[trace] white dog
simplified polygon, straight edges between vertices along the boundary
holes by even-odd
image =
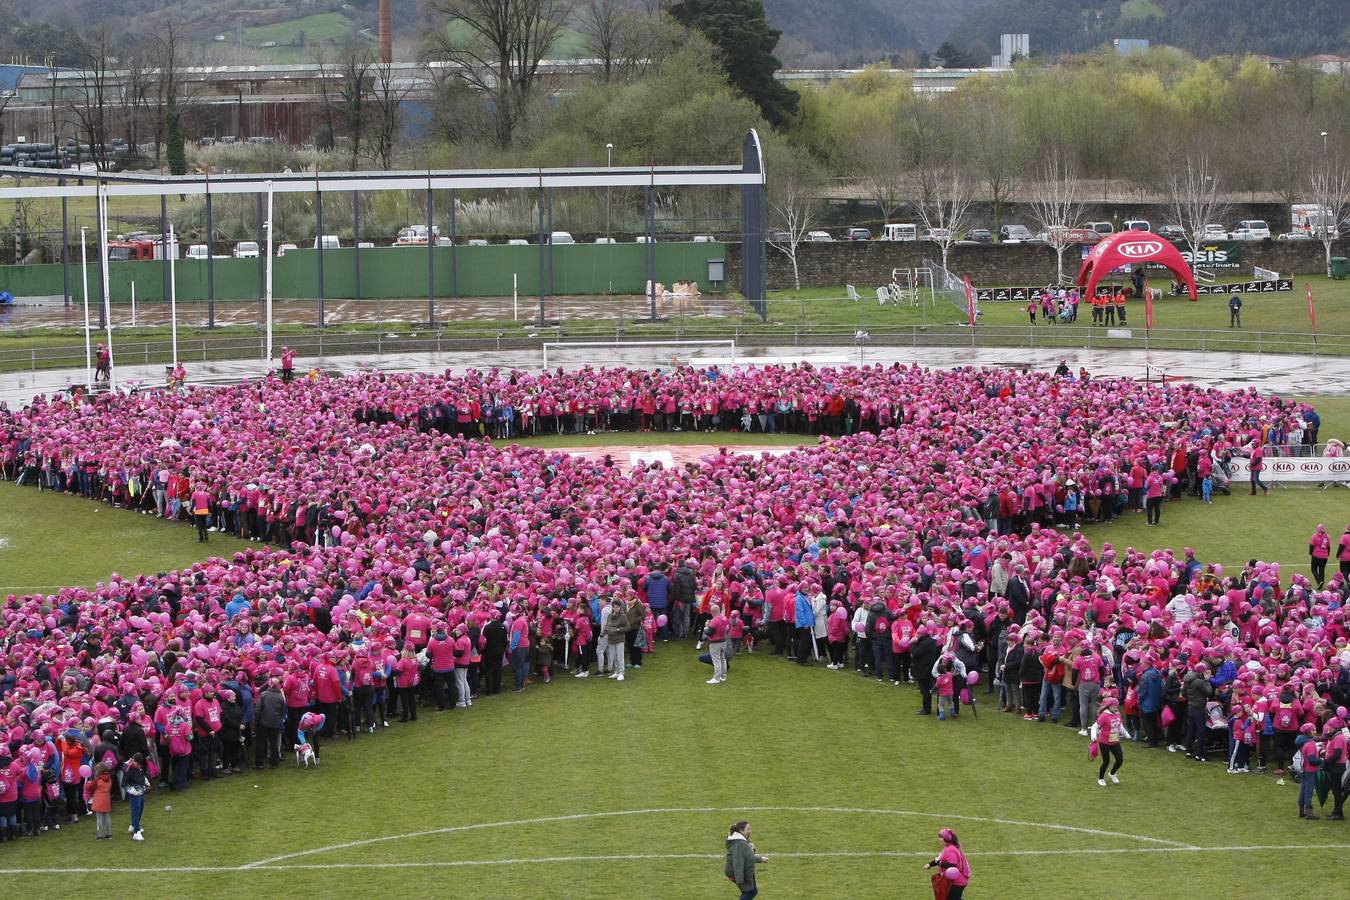
[[[307,740],[306,742],[294,745],[296,757],[297,766],[308,768],[311,763],[317,768],[319,761],[315,755],[312,746]]]

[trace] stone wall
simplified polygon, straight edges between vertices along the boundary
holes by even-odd
[[[941,259],[937,246],[928,242],[835,242],[805,243],[797,249],[800,275],[803,287],[836,287],[850,282],[861,290],[890,282],[892,269],[921,267],[923,258]],[[1054,282],[1056,275],[1056,258],[1053,249],[1043,245],[967,245],[952,247],[948,265],[953,274],[969,275],[975,286],[1026,285]],[[1221,271],[1221,277],[1243,275],[1249,277],[1256,265],[1286,274],[1319,274],[1325,271],[1323,245],[1314,241],[1277,241],[1243,242],[1241,269]],[[767,248],[767,282],[769,290],[784,290],[793,287],[792,267],[787,255],[771,246]],[[741,250],[739,243],[727,245],[727,284],[739,290]],[[1075,275],[1081,258],[1076,248],[1069,248],[1064,255],[1065,274]],[[1333,249],[1333,255],[1350,256],[1350,242],[1340,241]]]

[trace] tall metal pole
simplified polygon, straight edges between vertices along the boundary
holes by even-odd
[[[552,242],[552,236],[554,228],[552,200],[552,192],[549,188],[545,193],[545,206],[547,219],[546,224],[546,231],[548,238],[546,260],[547,265],[546,292],[550,297],[554,290],[554,246]]]
[[[360,246],[361,242],[360,227],[359,191],[352,191],[353,236],[355,295],[355,300],[360,300],[362,295],[361,288],[360,257]]]
[[[269,180],[267,184],[265,232],[265,281],[266,353],[269,364],[273,358],[273,229],[272,225],[273,213],[273,182]]]
[[[545,322],[545,299],[546,293],[545,262],[546,244],[548,237],[545,231],[545,192],[542,186],[542,178],[538,206],[538,238],[539,242],[538,255],[538,273],[539,307],[538,324],[542,327]]]
[[[68,198],[64,196],[61,199],[61,212],[62,232],[61,255],[63,282],[63,305],[68,308],[71,304],[72,300],[69,282],[69,242],[68,219]],[[58,185],[65,186],[65,179],[58,179]]]
[[[87,251],[87,227],[81,227],[81,265],[83,293],[84,328],[86,359],[86,390],[92,390],[93,378],[89,304],[88,270]]]
[[[433,197],[429,178],[426,193],[427,237],[427,251],[428,305],[428,322],[431,327],[436,325],[434,278],[434,218]]]
[[[657,316],[656,281],[656,253],[654,233],[654,188],[649,184],[645,189],[645,204],[644,225],[646,245],[646,267],[648,283],[649,309],[649,316],[652,321],[656,320]]]
[[[256,213],[258,229],[258,242],[260,246],[266,242],[269,217],[265,209],[266,199],[262,193],[257,193],[256,198]],[[267,270],[270,263],[261,258],[261,253],[258,262],[258,273],[257,298],[260,306],[265,306]],[[270,321],[270,311],[264,310],[266,316]]]
[[[169,291],[171,326],[171,352],[173,367],[177,368],[178,362],[177,324],[176,319],[176,254],[171,254],[168,261],[169,265]],[[172,223],[170,223],[168,235],[171,244],[173,243],[174,235]]]
[[[452,189],[449,194],[450,200],[449,234],[450,242],[451,275],[450,296],[453,299],[457,297],[457,276],[458,272],[457,259],[456,209],[457,207],[456,192]]]
[[[161,227],[159,242],[162,249],[161,266],[162,286],[161,301],[168,297],[170,286],[169,256],[171,252],[170,245],[168,241],[169,229],[167,213],[167,195],[161,195],[160,223]]]
[[[207,254],[207,296],[208,328],[215,328],[213,260],[214,254],[213,200],[209,184],[209,172],[207,172],[205,203]]]
[[[612,190],[610,186],[606,184],[606,244],[611,236],[611,194]],[[606,144],[607,160],[607,168],[612,168],[614,146],[611,142]]]
[[[101,279],[109,365],[109,375],[108,386],[110,391],[115,390],[115,385],[110,296],[109,268],[107,244],[108,234],[107,195],[101,190],[101,180],[99,184],[97,209],[100,227],[100,247]]]
[[[317,277],[318,299],[318,326],[322,329],[325,325],[324,255],[324,243],[323,208],[322,193],[317,190],[317,167],[316,170],[316,192],[315,199],[317,238]]]

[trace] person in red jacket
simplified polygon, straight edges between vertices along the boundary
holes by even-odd
[[[214,684],[208,683],[203,686],[200,698],[194,702],[192,712],[194,739],[193,747],[200,778],[207,780],[217,778],[215,770],[219,752],[218,734],[221,728],[221,711]]]
[[[314,729],[311,740],[316,756],[320,754],[320,732],[330,737],[339,720],[338,712],[345,698],[342,687],[341,680],[336,664],[337,654],[329,652],[315,667],[312,674],[318,711],[325,717],[323,727]]]
[[[395,665],[395,686],[399,696],[399,706],[401,713],[400,722],[417,721],[416,696],[416,687],[420,679],[420,667],[415,655],[410,647],[405,647],[399,660]]]

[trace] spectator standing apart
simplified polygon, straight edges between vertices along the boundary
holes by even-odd
[[[1096,651],[1091,642],[1084,642],[1083,651],[1073,662],[1073,669],[1077,677],[1081,729],[1080,727],[1079,736],[1087,736],[1089,725],[1096,720],[1098,701],[1101,696],[1103,678],[1106,668],[1101,657]]]
[[[621,599],[615,596],[611,601],[602,617],[602,627],[607,637],[607,653],[610,678],[619,681],[624,681],[625,662],[624,658],[627,627],[627,613]]]
[[[1144,491],[1146,500],[1147,522],[1148,526],[1160,525],[1161,508],[1165,491],[1164,479],[1156,467],[1144,479]]]
[[[719,603],[711,607],[711,617],[704,629],[703,636],[709,643],[709,654],[714,670],[713,676],[705,683],[718,684],[726,681],[728,649],[729,624]]]
[[[130,819],[129,830],[134,841],[144,841],[144,836],[141,824],[145,801],[145,795],[150,787],[145,772],[145,757],[138,752],[129,761],[125,769],[123,779],[123,789],[128,799]]]
[[[1330,538],[1325,529],[1325,525],[1319,523],[1309,541],[1310,566],[1318,591],[1322,590],[1325,583],[1325,575],[1327,562],[1330,554]]]
[[[726,841],[726,854],[724,874],[741,891],[740,900],[754,900],[758,893],[756,877],[756,865],[769,862],[766,856],[756,855],[754,844],[749,841],[752,826],[746,821],[739,821],[732,826]]]
[[[293,380],[294,372],[294,362],[295,352],[286,346],[281,347],[281,374],[283,383],[289,384]]]
[[[919,626],[916,630],[916,636],[910,651],[912,666],[921,697],[922,706],[917,715],[932,715],[932,699],[934,684],[933,670],[938,660],[940,649],[934,637],[929,634],[926,626]]]
[[[1228,305],[1230,313],[1230,328],[1235,327],[1241,328],[1241,321],[1240,314],[1243,303],[1239,295],[1235,294],[1230,297]]]
[[[204,484],[199,483],[191,496],[193,514],[197,529],[199,542],[208,542],[207,531],[210,512],[211,497]]]
[[[1268,495],[1268,487],[1261,482],[1260,474],[1264,469],[1264,452],[1262,447],[1258,444],[1252,448],[1249,459],[1249,468],[1251,489],[1250,494],[1254,497],[1259,486],[1264,495]]]
[[[795,595],[794,604],[794,622],[796,638],[795,659],[798,665],[810,665],[814,640],[815,616],[810,597],[810,591],[808,585],[802,583]]]
[[[944,828],[938,833],[943,843],[943,847],[938,856],[925,865],[925,870],[936,868],[940,871],[932,877],[934,892],[936,900],[962,900],[965,887],[969,884],[971,872],[967,858],[961,848],[957,835],[949,828]]]
[[[1109,778],[1113,784],[1120,784],[1117,774],[1123,763],[1123,753],[1120,743],[1121,736],[1132,737],[1125,729],[1117,708],[1116,698],[1107,696],[1102,702],[1102,709],[1092,729],[1093,739],[1096,743],[1100,760],[1098,784],[1105,787],[1110,763]]]

